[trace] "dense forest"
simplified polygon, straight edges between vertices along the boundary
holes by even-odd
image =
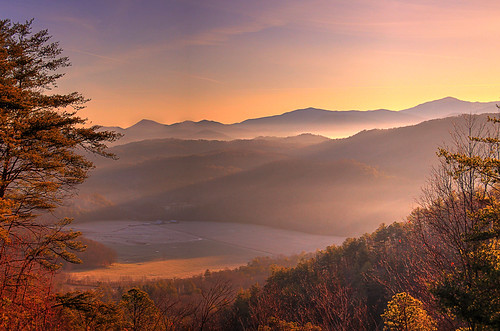
[[[428,233],[421,232],[421,226],[430,226],[420,218],[422,213],[431,211],[418,209],[411,215],[408,222],[380,226],[375,232],[347,240],[340,246],[331,246],[315,254],[276,259],[267,258],[257,259],[238,269],[205,273],[194,278],[137,282],[125,281],[112,283],[107,282],[59,280],[65,284],[64,293],[55,297],[59,320],[70,326],[95,329],[124,328],[143,330],[334,330],[496,330],[498,326],[498,264],[492,265],[490,261],[471,261],[470,256],[481,253],[470,247],[460,255],[461,248],[448,242],[434,241],[430,244]],[[133,309],[143,309],[148,318],[140,319],[133,316]],[[481,254],[495,254],[499,251],[487,251],[483,246]],[[138,307],[131,308],[131,293]],[[436,242],[446,245],[438,248]],[[451,232],[441,235],[452,236]]]
[[[109,283],[76,282],[56,276],[63,263],[79,264],[82,260],[74,253],[85,250],[78,233],[66,229],[71,219],[48,221],[47,216],[85,179],[92,164],[85,156],[89,153],[112,158],[105,145],[119,137],[116,133],[85,126],[86,120],[76,115],[87,100],[79,93],[49,94],[62,74],[57,70],[69,65],[57,43],[51,42],[47,31],[32,32],[32,22],[16,23],[2,19],[0,28],[0,328],[10,330],[356,330],[498,330],[500,326],[500,206],[498,188],[500,165],[498,127],[500,120],[491,117],[487,122],[480,122],[477,117],[467,116],[467,130],[454,132],[455,145],[437,151],[442,163],[431,176],[418,207],[410,214],[405,222],[381,225],[375,232],[347,240],[340,246],[330,246],[316,254],[274,259],[267,258],[257,259],[236,270],[210,272],[188,279]],[[89,248],[99,245],[87,241]]]

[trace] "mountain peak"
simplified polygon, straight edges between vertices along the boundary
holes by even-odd
[[[328,110],[317,108],[312,107],[308,107],[306,108],[298,109],[284,113],[283,115],[286,114],[294,113],[307,112],[330,112],[332,111]]]
[[[461,114],[477,114],[491,112],[495,112],[495,102],[470,102],[461,100],[454,97],[449,96],[444,98],[423,103],[411,108],[402,110],[401,112],[415,115],[424,119],[439,118]]]
[[[143,119],[138,122],[130,127],[130,128],[135,127],[133,128],[143,127],[160,126],[164,125],[155,121],[147,119]]]
[[[417,109],[425,108],[430,107],[441,107],[447,105],[453,106],[454,105],[459,104],[463,104],[468,103],[468,102],[460,100],[454,97],[449,96],[440,99],[429,101],[419,104],[416,106],[402,110],[403,111],[409,111]]]
[[[432,101],[430,102],[434,102],[449,101],[458,101],[462,102],[464,101],[457,98],[450,96],[448,96],[446,97]]]

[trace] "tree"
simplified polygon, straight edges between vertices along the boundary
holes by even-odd
[[[323,330],[320,327],[312,325],[311,323],[307,323],[303,326],[299,325],[299,323],[293,322],[289,322],[277,319],[278,318],[271,317],[267,325],[263,326],[259,324],[258,331],[272,331],[270,330],[277,331],[319,331]]]
[[[71,250],[79,251],[85,248],[76,240],[80,233],[64,230],[71,220],[67,219],[57,221],[41,220],[40,215],[51,211],[73,192],[75,186],[83,182],[93,164],[83,156],[85,152],[111,157],[106,151],[106,142],[119,138],[114,132],[100,131],[98,126],[85,127],[86,119],[77,116],[77,111],[81,109],[87,100],[77,92],[65,94],[51,93],[62,74],[59,69],[69,66],[68,57],[61,56],[62,50],[57,42],[52,42],[47,30],[33,32],[33,20],[22,23],[14,23],[9,20],[0,20],[0,295],[3,299],[0,309],[13,311],[27,302],[34,287],[47,284],[36,280],[43,274],[57,270],[60,260],[75,262],[79,261]]]
[[[125,309],[125,314],[129,322],[130,329],[135,331],[144,330],[153,330],[159,324],[159,318],[157,309],[153,301],[149,297],[147,293],[137,288],[133,288],[122,295],[122,304]]]
[[[69,292],[62,294],[57,294],[55,298],[55,303],[53,306],[58,312],[58,325],[52,329],[92,330],[101,330],[118,329],[121,325],[121,315],[117,306],[113,303],[104,303],[100,298],[100,294],[93,291],[89,291],[83,292],[77,291],[75,292]]]
[[[234,292],[229,281],[219,277],[208,276],[204,280],[201,292],[201,297],[195,312],[195,329],[204,330],[210,323],[214,316],[223,309],[229,306],[232,302],[234,296]]]
[[[467,116],[464,119],[465,126],[455,131],[455,147],[440,149],[439,154],[442,158],[442,164],[435,174],[419,208],[412,213],[410,220],[414,225],[415,232],[426,253],[429,265],[433,266],[436,276],[431,289],[443,308],[465,322],[470,329],[475,330],[487,326],[497,329],[500,325],[500,250],[498,234],[500,211],[498,184],[500,177],[499,141],[497,125],[499,120],[490,118],[488,122],[481,122],[481,117]]]
[[[405,292],[401,292],[393,296],[391,301],[389,301],[386,310],[382,316],[385,324],[384,330],[399,331],[409,331],[414,330],[427,331],[436,330],[433,320],[428,316],[426,311],[422,307],[422,303]]]

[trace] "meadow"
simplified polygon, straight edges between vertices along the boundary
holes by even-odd
[[[345,237],[309,234],[296,231],[273,228],[261,225],[213,222],[166,221],[160,220],[149,222],[130,220],[114,220],[79,223],[72,225],[73,230],[81,231],[85,237],[104,244],[117,252],[117,262],[108,267],[71,272],[71,277],[76,279],[89,278],[107,280],[134,279],[169,278],[187,277],[202,273],[207,269],[216,270],[238,267],[259,256],[287,256],[304,252],[314,252],[333,244],[341,245]]]

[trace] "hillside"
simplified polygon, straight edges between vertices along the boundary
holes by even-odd
[[[463,119],[456,117],[426,121],[416,125],[391,129],[377,130],[366,130],[346,139],[333,140],[319,144],[303,151],[303,157],[321,160],[353,159],[367,163],[387,173],[420,179],[429,174],[432,166],[437,160],[436,154],[438,147],[451,143],[451,133],[456,126],[464,126]]]
[[[114,147],[110,150],[122,158],[118,161],[106,160],[98,163],[97,168],[89,179],[81,188],[79,196],[69,208],[79,221],[102,219],[136,219],[140,220],[173,219],[193,221],[211,221],[259,224],[314,233],[350,236],[369,231],[381,223],[404,219],[415,203],[433,165],[439,162],[436,153],[438,146],[451,143],[450,131],[465,124],[463,117],[451,117],[399,128],[363,131],[349,138],[332,140],[320,136],[304,135],[286,138],[263,137],[258,139],[225,141],[164,139],[138,142]],[[476,120],[485,120],[486,116],[480,116]]]
[[[316,233],[327,233],[341,235],[350,235],[356,228],[375,226],[387,219],[392,219],[396,213],[403,217],[408,209],[404,194],[406,190],[399,191],[407,185],[402,178],[389,177],[379,173],[375,169],[354,161],[320,162],[310,162],[303,160],[285,159],[248,170],[210,180],[200,182],[176,189],[166,190],[160,193],[149,195],[118,205],[98,210],[94,213],[87,215],[82,219],[121,219],[126,218],[152,220],[159,219],[169,219],[215,221],[253,223]]]

